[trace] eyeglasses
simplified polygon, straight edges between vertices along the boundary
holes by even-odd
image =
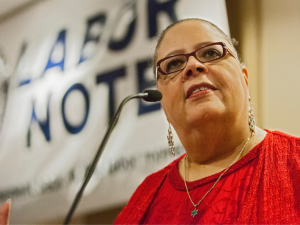
[[[177,72],[182,70],[186,67],[188,60],[190,56],[194,56],[196,59],[202,63],[210,62],[221,58],[225,56],[228,52],[235,58],[236,58],[229,48],[222,42],[216,42],[206,45],[205,45],[193,52],[185,54],[180,54],[167,57],[162,59],[157,62],[156,71],[156,79],[157,77],[157,71],[159,71],[162,75],[166,75]]]

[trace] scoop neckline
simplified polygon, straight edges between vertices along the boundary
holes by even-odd
[[[267,131],[267,133],[264,139],[255,146],[244,156],[230,167],[228,171],[223,175],[223,178],[237,171],[251,162],[259,156],[259,152],[261,147],[262,147],[264,141],[268,139],[270,135],[270,131]],[[187,191],[182,178],[179,173],[179,164],[180,160],[186,155],[185,153],[179,157],[173,164],[168,174],[169,179],[170,183],[175,189],[183,191]],[[190,182],[186,182],[190,191],[196,188],[207,184],[211,182],[215,182],[219,177],[224,170],[222,170],[222,171],[204,178]]]

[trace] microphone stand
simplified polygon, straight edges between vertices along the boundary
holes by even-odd
[[[85,188],[94,172],[98,162],[100,158],[108,140],[113,130],[117,123],[120,116],[121,111],[124,105],[130,100],[134,98],[144,98],[148,97],[149,93],[141,93],[137,94],[134,94],[127,97],[122,101],[120,105],[110,123],[107,131],[97,152],[94,159],[81,187],[77,193],[76,196],[68,213],[63,224],[67,225],[68,224],[69,224],[71,218],[80,200]]]

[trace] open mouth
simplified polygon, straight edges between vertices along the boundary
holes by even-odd
[[[189,88],[187,92],[187,98],[189,98],[197,93],[199,93],[197,94],[204,93],[202,94],[209,92],[209,91],[218,90],[215,87],[208,83],[203,83],[195,85],[194,85]]]

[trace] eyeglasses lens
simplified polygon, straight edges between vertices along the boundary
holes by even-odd
[[[185,55],[178,55],[173,57],[172,57],[165,60],[161,62],[161,66],[160,64],[162,71],[163,71],[168,74],[171,73],[175,72],[184,68],[186,65],[187,60]]]
[[[215,60],[221,58],[223,55],[223,47],[220,45],[213,45],[209,46],[206,47],[202,48],[201,48],[196,52],[196,56],[199,61],[204,63],[207,62]]]

